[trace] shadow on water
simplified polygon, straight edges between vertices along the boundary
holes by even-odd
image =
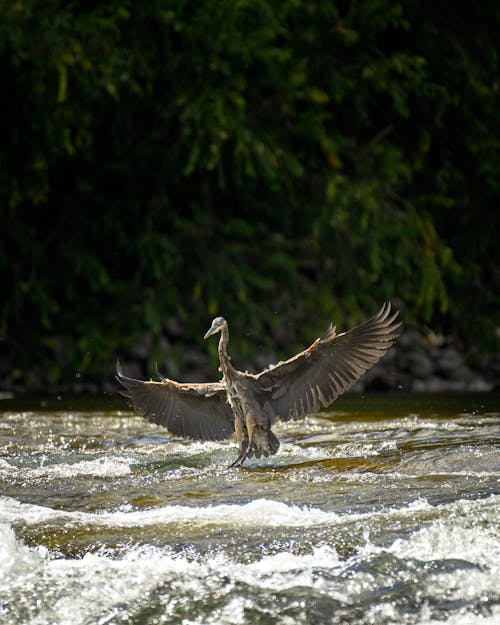
[[[367,395],[347,394],[338,399],[324,414],[332,413],[342,419],[345,410],[351,419],[363,414],[386,415],[408,413],[430,415],[435,414],[443,419],[461,412],[485,412],[492,411],[498,413],[500,400],[499,393],[434,394],[404,394],[399,392]],[[60,410],[71,411],[97,411],[105,413],[120,410],[131,411],[125,399],[117,391],[117,395],[86,395],[30,396],[8,397],[0,401],[0,411],[22,411],[51,412]]]

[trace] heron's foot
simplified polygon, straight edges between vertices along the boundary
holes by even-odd
[[[241,467],[245,458],[241,455],[239,455],[236,460],[227,467],[228,469],[231,468]]]
[[[242,467],[244,461],[247,457],[249,455],[250,449],[251,448],[247,448],[244,452],[242,451],[241,450],[236,460],[227,467],[228,468]]]

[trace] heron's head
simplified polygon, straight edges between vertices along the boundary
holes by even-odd
[[[204,336],[204,339],[206,339],[212,335],[216,334],[217,332],[221,330],[225,323],[226,323],[224,318],[222,317],[216,317],[212,322],[211,326]]]

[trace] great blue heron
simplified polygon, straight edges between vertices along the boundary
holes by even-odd
[[[117,364],[117,380],[127,389],[122,393],[130,399],[131,406],[150,421],[164,427],[174,435],[202,440],[223,440],[236,433],[239,445],[239,456],[230,466],[241,466],[246,457],[276,454],[280,443],[271,428],[275,422],[301,418],[328,406],[384,355],[399,335],[401,323],[395,322],[398,312],[391,314],[391,307],[387,302],[373,318],[346,332],[338,334],[332,325],[305,350],[285,361],[271,366],[256,375],[234,369],[227,351],[229,337],[227,321],[221,317],[216,317],[204,337],[206,339],[217,332],[221,333],[218,350],[222,380],[214,383],[182,384],[159,375],[160,381],[141,381],[126,377]]]

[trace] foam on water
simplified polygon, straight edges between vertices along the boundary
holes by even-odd
[[[33,572],[38,570],[41,565],[41,558],[32,550],[26,547],[16,539],[14,532],[10,526],[6,523],[0,523],[0,588],[27,571]]]
[[[199,506],[170,505],[144,510],[135,510],[129,505],[121,506],[119,510],[112,512],[90,512],[55,510],[50,508],[29,504],[21,503],[11,498],[0,496],[0,521],[14,522],[21,521],[27,525],[59,520],[66,523],[119,527],[128,527],[153,525],[186,524],[201,526],[214,524],[233,527],[309,527],[328,524],[336,524],[354,521],[367,520],[378,517],[392,517],[413,515],[419,511],[437,511],[444,510],[462,514],[476,510],[480,502],[466,500],[432,506],[424,499],[420,498],[402,507],[377,510],[365,513],[339,514],[312,507],[291,505],[278,501],[266,499],[256,499],[244,504],[230,504]],[[491,495],[486,501],[498,502],[500,496]]]
[[[47,465],[31,471],[32,477],[38,477],[46,475],[57,477],[74,477],[84,475],[102,477],[115,477],[129,474],[131,471],[129,462],[125,459],[119,459],[103,457],[91,460],[84,460],[69,464],[64,463],[58,464]]]
[[[306,449],[295,445],[284,446],[283,450],[286,454],[288,446],[294,448],[295,452],[307,457],[307,460],[332,458],[332,449],[327,451],[322,447],[313,447],[312,443],[333,443],[334,457],[341,458],[347,457],[352,458],[378,456],[385,453],[398,451],[397,443],[395,440],[352,443],[338,443],[338,438],[336,434],[325,434],[304,438],[301,442],[308,445]]]
[[[310,446],[305,450],[303,446],[290,443],[281,443],[279,453],[277,460],[279,463],[281,458],[286,458],[288,464],[292,459],[298,462],[302,461],[319,460],[328,458],[328,456],[323,448]]]
[[[33,467],[15,467],[4,460],[0,458],[0,476],[8,477],[14,473],[23,479],[34,479],[50,477],[61,478],[72,478],[78,476],[115,477],[129,474],[131,472],[130,461],[125,458],[112,458],[104,457],[87,460],[81,460],[70,463],[60,462],[62,463],[54,462],[46,463],[43,458],[39,466]]]
[[[433,508],[424,500],[417,500],[404,507],[384,510],[362,514],[339,514],[312,507],[289,505],[283,502],[266,499],[256,499],[244,504],[230,504],[199,506],[170,505],[146,510],[135,510],[129,505],[122,506],[116,512],[90,512],[55,510],[50,508],[22,503],[8,497],[0,497],[0,519],[12,523],[20,521],[28,525],[59,521],[66,524],[106,526],[118,528],[174,524],[178,526],[184,524],[195,526],[215,525],[236,528],[310,527],[324,525],[336,524],[347,521],[367,520],[375,515],[389,516],[411,514],[419,510]]]
[[[343,565],[336,550],[327,544],[314,548],[311,553],[300,555],[285,551],[272,555],[266,556],[255,562],[247,565],[233,564],[233,575],[235,580],[246,583],[250,586],[255,586],[265,590],[271,588],[275,591],[281,591],[301,586],[310,588],[327,589],[322,577],[317,573],[320,569],[331,571],[336,569],[341,570]],[[335,592],[335,596],[348,603],[349,599],[346,595]]]
[[[450,507],[450,513],[437,519],[430,525],[417,530],[406,539],[397,539],[388,550],[401,559],[413,559],[431,564],[430,573],[426,580],[427,593],[435,598],[440,596],[447,601],[466,602],[474,601],[479,602],[484,598],[497,595],[497,602],[500,598],[498,593],[500,574],[500,524],[498,514],[498,497],[491,497],[481,502],[462,502]]]
[[[464,610],[456,614],[454,614],[443,620],[437,620],[429,617],[425,618],[421,621],[421,625],[497,625],[500,621],[500,606],[493,606],[491,614],[487,615],[469,613]],[[426,615],[424,612],[424,618]]]
[[[497,585],[499,570],[498,536],[495,532],[495,499],[490,498],[481,502],[460,502],[447,506],[447,515],[436,519],[428,526],[397,540],[387,549],[368,542],[349,558],[341,558],[333,546],[325,544],[313,547],[310,552],[299,554],[286,550],[263,556],[249,563],[234,560],[222,551],[203,554],[195,552],[175,553],[169,548],[147,546],[131,548],[119,558],[88,552],[82,559],[54,558],[47,549],[27,547],[17,540],[9,524],[0,524],[0,603],[31,625],[77,625],[116,618],[118,623],[129,617],[153,596],[159,596],[166,613],[183,597],[186,602],[216,595],[223,604],[202,622],[234,625],[243,622],[242,602],[231,596],[234,590],[243,586],[249,588],[248,596],[264,596],[270,592],[294,597],[297,589],[308,589],[346,606],[355,606],[383,587],[390,589],[392,584],[411,583],[423,597],[430,596],[448,601],[481,601],[482,597],[498,595]],[[481,616],[465,610],[451,615],[444,621],[435,621],[424,600],[417,623],[431,625],[444,622],[450,625],[493,625],[495,612]],[[262,500],[236,507],[244,511],[262,512],[262,506],[283,518],[295,514],[308,516],[310,511]],[[368,601],[366,610],[372,613],[373,622],[400,622],[400,613],[392,602]],[[0,503],[9,508],[13,517],[33,518],[42,513],[38,506],[27,506],[1,498]],[[391,553],[403,567],[400,573],[377,562]],[[428,508],[419,501],[398,512],[409,513]],[[412,565],[409,571],[402,563],[406,561],[430,562],[435,566]],[[464,513],[475,511],[473,522],[457,514],[460,510]],[[33,601],[38,611],[32,611]]]
[[[177,505],[172,505],[146,510],[134,510],[128,505],[115,512],[94,513],[77,511],[61,511],[30,504],[24,504],[8,497],[0,497],[0,518],[10,522],[21,521],[26,524],[34,524],[60,520],[67,523],[104,525],[122,527],[195,523],[199,525],[215,524],[236,527],[304,527],[338,521],[338,514],[326,512],[319,509],[294,506],[272,500],[258,499],[242,505],[230,504],[193,507]]]
[[[4,547],[2,555],[11,566],[6,569],[6,575],[0,579],[0,604],[10,607],[12,612],[21,616],[34,610],[29,605],[39,605],[39,613],[25,621],[33,625],[49,623],[64,625],[97,622],[98,617],[119,612],[118,606],[133,604],[138,597],[173,575],[196,575],[197,566],[182,558],[178,559],[151,553],[143,553],[137,558],[132,551],[128,557],[119,560],[87,553],[81,560],[61,559],[50,559],[46,554],[43,558],[14,539],[12,529],[0,524],[0,540]],[[25,587],[30,587],[30,596],[25,598]]]
[[[422,528],[413,533],[409,539],[399,539],[395,541],[390,550],[400,557],[418,559],[424,561],[431,561],[450,558],[466,560],[481,566],[491,566],[500,572],[500,530],[498,518],[498,510],[492,507],[489,513],[483,513],[467,526],[467,518],[455,514],[435,520],[432,525]]]
[[[432,618],[431,611],[427,602],[425,602],[419,612],[416,621],[419,625],[498,625],[500,618],[500,606],[493,606],[490,615],[477,614],[471,613],[464,609],[447,617],[436,619]],[[368,623],[376,623],[380,622],[392,624],[399,624],[401,621],[401,616],[392,603],[382,602],[378,602],[368,610],[367,619]]]

